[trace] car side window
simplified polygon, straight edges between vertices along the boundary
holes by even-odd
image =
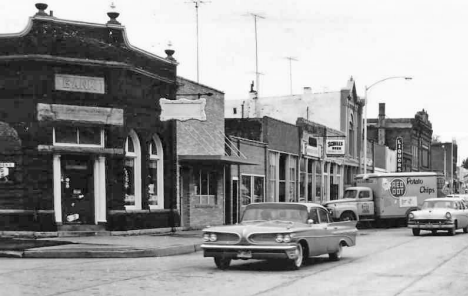
[[[310,214],[309,218],[313,220],[313,224],[318,224],[319,222],[318,213],[317,215],[317,211],[316,209],[312,209],[310,210]]]
[[[359,194],[359,198],[369,198],[370,196],[370,195],[369,191],[360,191]]]
[[[320,223],[329,223],[328,216],[328,214],[326,210],[322,209],[318,209],[320,219]]]

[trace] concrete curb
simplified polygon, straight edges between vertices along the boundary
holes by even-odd
[[[52,249],[54,250],[40,248],[36,249],[29,249],[24,251],[21,257],[24,258],[128,258],[151,257],[162,257],[179,255],[193,253],[200,250],[200,244],[187,245],[173,246],[164,248],[146,249],[114,249],[111,247],[107,249],[98,248],[94,249],[89,247],[81,249]]]

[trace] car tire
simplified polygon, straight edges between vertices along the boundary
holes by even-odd
[[[420,229],[414,228],[413,227],[412,232],[414,236],[419,236],[420,234]]]
[[[329,260],[334,261],[339,261],[341,259],[342,253],[342,247],[341,242],[338,246],[338,250],[337,251],[333,253],[329,253]]]
[[[454,236],[456,233],[456,228],[451,228],[453,229],[448,230],[448,235],[450,236]]]
[[[296,250],[297,258],[295,259],[290,260],[290,265],[292,270],[297,270],[301,268],[305,260],[304,257],[304,251],[303,246],[299,243],[297,243],[296,246]]]
[[[342,213],[340,217],[340,221],[355,221],[356,219],[355,215],[351,212],[346,212]]]
[[[466,233],[468,233],[468,226],[464,228],[463,227],[463,232]]]
[[[215,257],[214,259],[216,267],[221,270],[225,270],[229,268],[231,261],[231,259],[219,257]]]
[[[436,235],[437,234],[437,230],[432,230],[431,233],[432,231],[432,235]]]

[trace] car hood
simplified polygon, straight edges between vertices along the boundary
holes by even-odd
[[[449,209],[443,208],[440,208],[436,209],[428,209],[415,211],[413,212],[415,220],[416,219],[434,219],[445,218],[446,213],[452,211]]]
[[[306,223],[294,223],[272,220],[274,221],[252,222],[244,222],[239,224],[233,225],[220,226],[210,227],[203,229],[204,232],[223,232],[244,234],[253,233],[259,233],[257,232],[267,233],[288,232],[290,229],[295,228],[306,227]]]

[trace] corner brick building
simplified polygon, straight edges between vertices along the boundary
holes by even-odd
[[[35,4],[39,11],[30,19],[26,28],[20,34],[0,34],[0,230],[59,231],[82,230],[127,230],[179,226],[180,220],[176,209],[177,169],[176,125],[174,120],[160,121],[160,98],[175,99],[177,90],[176,71],[177,63],[172,57],[173,51],[168,50],[166,59],[133,47],[127,40],[125,29],[116,19],[118,12],[109,13],[110,21],[106,24],[96,24],[58,19],[44,12],[48,5]]]

